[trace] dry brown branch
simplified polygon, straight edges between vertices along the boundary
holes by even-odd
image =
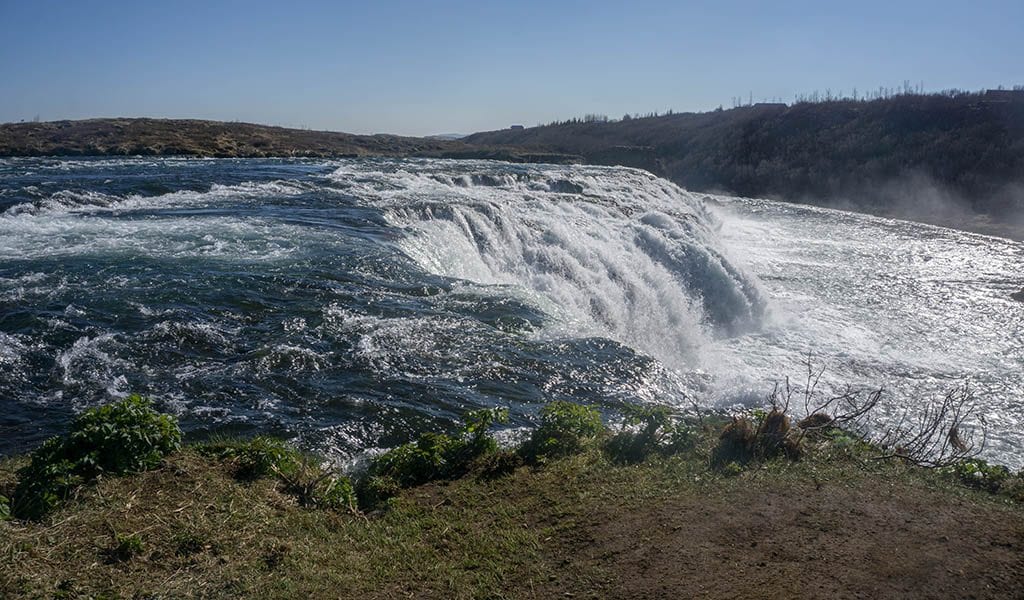
[[[948,391],[940,401],[927,405],[923,411],[916,414],[904,413],[897,425],[886,428],[874,437],[873,443],[885,451],[876,459],[900,458],[926,467],[943,467],[977,456],[984,450],[986,439],[985,421],[981,414],[977,416],[978,425],[973,427],[969,424],[976,411],[976,400],[969,386],[965,384]]]
[[[968,385],[960,385],[946,393],[940,401],[925,405],[923,410],[917,406],[903,409],[893,422],[882,423],[875,417],[885,389],[859,390],[849,386],[839,392],[823,398],[818,388],[825,368],[816,368],[809,354],[805,362],[806,374],[802,391],[803,417],[798,424],[798,443],[809,433],[837,427],[880,450],[876,460],[901,459],[924,467],[940,467],[978,456],[985,447],[985,420],[976,413],[976,400]],[[787,377],[784,387],[777,384],[766,400],[773,410],[788,411],[795,393]]]

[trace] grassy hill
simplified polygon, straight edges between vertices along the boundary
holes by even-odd
[[[665,409],[637,409],[649,419],[638,432],[605,430],[594,410],[561,402],[518,449],[500,449],[482,428],[490,422],[470,418],[462,435],[429,433],[374,459],[355,489],[373,492],[356,500],[346,478],[323,471],[320,462],[268,439],[220,440],[180,447],[174,421],[132,400],[87,412],[77,420],[70,435],[52,440],[28,456],[0,460],[0,598],[579,598],[1018,598],[1024,579],[1024,523],[1022,475],[969,460],[948,469],[926,469],[901,460],[878,460],[880,450],[839,429],[818,429],[820,421],[791,428],[777,411],[760,417],[756,431],[745,416],[736,420],[667,421]],[[10,496],[16,513],[34,499],[45,501],[53,512],[22,520],[4,510]],[[783,431],[800,460],[766,454]]]

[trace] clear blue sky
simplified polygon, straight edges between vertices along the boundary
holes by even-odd
[[[1024,0],[797,2],[778,1],[658,2],[559,1],[477,2],[363,0],[358,2],[89,1],[0,0],[0,121],[121,116],[185,117],[244,121],[365,133],[386,132],[415,135],[485,130],[596,113],[619,116],[627,112],[710,110],[736,96],[792,100],[796,93],[874,88],[922,82],[927,90],[1024,85]]]

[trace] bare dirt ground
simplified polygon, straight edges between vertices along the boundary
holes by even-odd
[[[579,549],[579,560],[610,570],[616,575],[613,596],[623,598],[1024,598],[1024,517],[998,508],[972,504],[924,489],[897,492],[882,484],[848,488],[841,486],[775,486],[734,490],[729,496],[668,498],[605,520],[589,531],[590,542]]]

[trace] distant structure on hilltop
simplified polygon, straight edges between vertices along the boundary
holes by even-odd
[[[523,125],[513,124],[515,125],[511,125],[509,129],[512,130],[523,130],[524,128],[524,126]]]

